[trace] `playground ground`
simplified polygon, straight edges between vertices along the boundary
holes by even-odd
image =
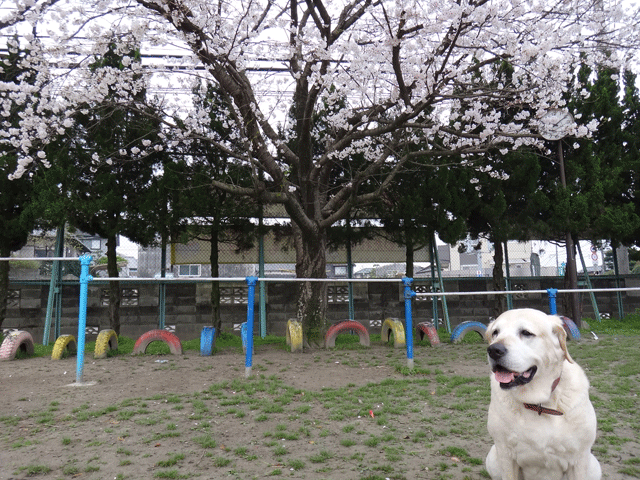
[[[55,479],[138,480],[164,478],[247,479],[485,479],[484,458],[491,444],[486,428],[489,388],[486,346],[478,337],[457,345],[445,343],[435,348],[424,342],[415,346],[415,370],[406,369],[406,351],[374,340],[369,348],[350,343],[331,350],[320,349],[301,354],[288,352],[283,345],[256,345],[251,379],[245,379],[244,356],[240,348],[228,348],[205,358],[193,349],[181,355],[117,355],[101,360],[85,355],[83,378],[85,385],[75,386],[76,356],[55,361],[45,357],[0,361],[0,479]],[[581,343],[570,342],[570,353],[585,369],[592,382],[591,394],[599,419],[598,438],[593,450],[603,466],[604,479],[640,479],[640,422],[638,395],[640,388],[639,336],[600,335],[598,340],[585,335]]]

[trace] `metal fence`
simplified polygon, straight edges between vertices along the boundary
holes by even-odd
[[[215,275],[211,267],[211,243],[205,239],[193,239],[184,243],[168,244],[164,252],[160,246],[142,247],[121,237],[117,248],[119,276],[137,278],[181,278],[186,280],[195,278],[256,276],[274,278],[295,278],[295,253],[291,238],[270,229],[265,236],[246,243],[243,249],[232,243],[219,243],[217,251],[219,270]],[[400,278],[406,275],[406,249],[381,236],[374,236],[353,244],[334,246],[327,251],[327,278]],[[485,239],[474,240],[468,239],[455,245],[447,245],[435,238],[436,250],[428,246],[413,252],[413,278],[451,277],[493,277],[496,254],[495,245]],[[107,277],[106,258],[106,240],[95,237],[82,238],[66,235],[63,245],[56,245],[56,231],[32,236],[24,249],[14,253],[10,268],[10,279],[14,281],[29,280],[49,280],[53,264],[33,259],[54,256],[54,252],[64,252],[60,256],[75,257],[88,253],[95,259],[90,273],[97,277]],[[524,242],[510,241],[502,245],[503,273],[506,277],[550,277],[563,276],[567,257],[564,243],[542,240]],[[628,256],[625,249],[618,249],[616,258],[619,270],[614,272],[611,249],[603,241],[598,246],[581,240],[576,258],[579,276],[631,273]],[[78,261],[64,261],[60,266],[60,278],[77,278],[79,273]]]
[[[332,249],[327,252],[327,278],[400,278],[406,274],[406,252],[404,248],[381,237],[377,237],[352,246]],[[442,277],[492,277],[496,253],[493,245],[486,240],[462,242],[452,246],[438,242],[433,263],[429,248],[422,248],[414,252],[414,278],[430,278],[434,273],[432,268],[440,267]],[[262,249],[258,243],[252,248],[238,252],[233,245],[222,244],[219,249],[219,277],[231,277],[256,275],[273,278],[295,278],[295,253],[292,245],[269,235],[264,238]],[[503,249],[503,274],[514,277],[529,277],[562,276],[566,265],[566,250],[564,244],[547,241],[535,241],[523,242],[509,241]],[[212,276],[210,261],[210,243],[202,240],[193,240],[183,244],[174,244],[166,247],[166,271],[168,276],[187,278]],[[577,257],[578,271],[582,274],[599,275],[613,272],[613,265],[605,265],[606,250],[583,241]],[[162,269],[162,250],[157,247],[138,249],[136,271],[130,275],[141,277],[159,277]],[[619,254],[621,273],[629,273],[629,260]],[[260,258],[263,258],[263,271],[260,271]]]

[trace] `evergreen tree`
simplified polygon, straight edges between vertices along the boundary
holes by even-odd
[[[469,181],[472,174],[471,170],[459,168],[448,163],[446,159],[432,160],[418,157],[414,162],[413,170],[409,169],[396,176],[396,181],[382,196],[379,202],[374,205],[374,213],[381,221],[385,237],[406,249],[406,276],[414,277],[414,252],[431,245],[436,232],[441,240],[452,244],[464,236],[466,224],[464,212],[468,205],[467,193],[474,188]]]
[[[33,184],[33,172],[16,179],[10,179],[15,171],[21,158],[20,152],[3,144],[0,148],[0,257],[10,257],[11,253],[18,250],[24,246],[34,226],[34,219],[31,207]],[[22,66],[22,62],[27,52],[21,51],[18,44],[18,39],[14,37],[7,42],[7,53],[0,55],[0,82],[12,83],[32,81],[35,73]],[[12,101],[10,95],[11,89],[7,88],[3,96],[2,131],[7,132],[16,127],[20,119],[20,111],[24,109],[25,105],[19,105]],[[5,318],[8,298],[10,263],[6,261],[0,261],[0,329]]]
[[[193,161],[180,167],[174,164],[165,166],[165,171],[178,179],[178,167],[184,176],[183,188],[173,195],[180,195],[180,201],[174,202],[174,210],[180,204],[183,219],[188,219],[188,228],[183,221],[180,237],[173,236],[187,241],[193,237],[210,243],[210,254],[211,276],[217,279],[220,275],[219,266],[220,262],[219,253],[220,245],[224,243],[232,244],[237,251],[247,250],[252,247],[258,233],[252,220],[259,216],[258,203],[249,199],[241,199],[222,189],[215,188],[212,179],[222,183],[230,183],[242,188],[251,188],[253,180],[244,166],[239,162],[225,154],[227,150],[238,147],[234,142],[232,129],[227,119],[229,108],[229,100],[222,95],[218,86],[213,84],[199,85],[193,91],[195,103],[209,115],[208,129],[202,132],[202,137],[207,137],[209,141],[195,141],[184,152]],[[211,294],[212,314],[212,323],[218,336],[221,332],[222,322],[220,314],[220,281],[213,281]]]
[[[49,217],[66,217],[72,226],[88,233],[98,235],[107,240],[107,275],[112,278],[119,277],[116,252],[118,235],[123,235],[140,244],[149,244],[156,235],[143,210],[154,177],[154,173],[162,154],[146,150],[149,144],[158,144],[158,121],[152,120],[155,112],[147,105],[146,90],[140,86],[140,76],[129,67],[141,60],[137,49],[121,52],[112,41],[101,57],[96,57],[90,67],[92,79],[103,86],[105,92],[101,102],[84,104],[73,114],[74,126],[67,135],[56,142],[53,157],[56,161],[46,180],[49,189],[43,189],[42,196],[52,199]],[[119,281],[111,281],[109,288],[110,327],[119,334],[120,330],[119,312],[121,293]],[[127,74],[130,78],[130,90],[119,87],[109,78]]]

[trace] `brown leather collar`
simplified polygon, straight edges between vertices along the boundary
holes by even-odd
[[[563,412],[557,410],[544,407],[542,407],[539,403],[538,405],[525,403],[524,406],[527,409],[535,411],[540,415],[543,413],[551,415],[563,415]]]
[[[540,415],[543,413],[551,415],[554,415],[558,416],[563,415],[563,412],[551,408],[543,407],[539,403],[538,405],[525,403],[524,406],[525,408],[536,412]],[[560,376],[553,382],[551,392],[555,390],[560,380]]]

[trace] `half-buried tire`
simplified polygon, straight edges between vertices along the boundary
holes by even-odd
[[[435,325],[431,322],[421,322],[416,325],[416,329],[421,342],[426,335],[432,347],[441,344]]]
[[[171,354],[178,355],[183,353],[181,342],[174,333],[160,329],[155,329],[147,332],[140,336],[134,345],[133,354],[144,354],[149,344],[155,341],[160,341],[166,343],[169,347]]]
[[[472,331],[477,332],[483,339],[487,328],[483,323],[475,321],[466,321],[459,324],[454,330],[451,335],[451,343],[460,343],[466,334]]]
[[[346,320],[332,325],[328,330],[325,336],[325,348],[331,348],[335,347],[335,341],[337,336],[341,333],[348,331],[355,331],[359,336],[360,344],[366,346],[370,346],[369,334],[366,328],[360,323],[356,321]]]
[[[203,327],[201,332],[200,347],[200,356],[211,356],[212,354],[215,343],[215,329],[212,325]]]
[[[391,335],[393,334],[394,348],[404,348],[406,344],[404,327],[401,321],[396,318],[388,318],[384,320],[381,331],[381,337],[383,342],[386,343],[390,340]]]
[[[75,337],[72,335],[61,335],[56,341],[53,348],[51,356],[52,360],[60,360],[65,353],[72,355],[77,353],[77,345]]]
[[[111,329],[106,329],[101,331],[100,331],[96,340],[94,352],[94,358],[99,359],[106,358],[109,351],[114,351],[118,349],[118,337],[115,331]]]
[[[9,333],[4,339],[0,347],[0,360],[10,360],[14,359],[18,351],[22,351],[29,355],[34,355],[34,343],[31,334],[25,331],[16,330]]]
[[[286,334],[286,344],[290,346],[291,352],[303,352],[303,336],[302,325],[297,321],[291,319],[287,321]]]
[[[575,323],[569,318],[565,316],[559,316],[563,323],[563,326],[567,334],[567,339],[572,340],[578,341],[582,338],[579,330]]]

